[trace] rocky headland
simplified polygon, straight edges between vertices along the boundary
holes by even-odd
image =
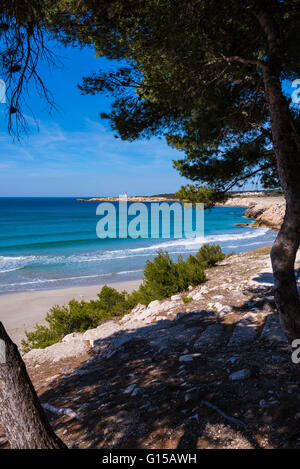
[[[279,230],[284,218],[285,208],[285,198],[280,196],[276,197],[250,197],[252,196],[244,197],[239,197],[229,198],[225,203],[220,205],[227,206],[233,206],[248,207],[243,214],[248,218],[256,220],[251,226],[256,227],[267,227],[273,229]]]
[[[128,202],[174,202],[179,201],[179,199],[173,198],[162,197],[150,196],[130,196],[132,197],[128,197],[121,199],[122,200],[124,200]],[[84,202],[119,202],[120,198],[118,197],[95,197],[93,198],[86,199],[80,198],[76,199],[77,201]]]
[[[254,219],[256,221],[250,225],[254,227],[267,227],[273,229],[279,230],[284,218],[285,208],[285,200],[283,196],[273,197],[260,195],[256,196],[247,195],[247,196],[240,195],[240,196],[231,197],[224,203],[218,203],[217,206],[233,206],[248,207],[244,214],[247,218]],[[174,202],[179,201],[179,199],[153,196],[135,196],[133,197],[127,197],[127,202]],[[80,199],[76,199],[77,201],[86,202],[117,202],[121,199],[117,197],[99,197],[101,198]]]

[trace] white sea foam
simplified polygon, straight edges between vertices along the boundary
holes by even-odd
[[[69,277],[65,277],[49,279],[35,279],[31,281],[23,282],[17,282],[13,283],[1,284],[0,287],[12,287],[29,285],[40,284],[53,283],[57,282],[72,281],[76,280],[93,278],[112,277],[120,275],[126,275],[139,272],[143,272],[143,269],[137,269],[139,270],[123,271],[115,273],[106,273],[91,275],[77,276]]]
[[[213,235],[189,239],[175,239],[146,246],[129,249],[109,250],[96,253],[91,253],[75,254],[67,256],[50,256],[46,255],[36,256],[20,256],[16,257],[10,256],[0,256],[0,273],[5,273],[29,266],[43,265],[66,264],[100,262],[112,260],[124,259],[130,257],[142,257],[156,253],[160,249],[165,249],[171,254],[176,254],[195,251],[200,248],[203,243],[225,243],[229,241],[241,241],[264,237],[269,230],[266,228],[258,228],[234,234],[227,234]],[[258,244],[257,240],[255,243],[247,243],[247,245]]]
[[[15,268],[0,270],[0,274],[2,273],[6,273],[18,270],[20,270],[20,267],[17,267]]]

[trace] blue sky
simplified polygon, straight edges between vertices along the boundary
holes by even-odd
[[[40,71],[43,78],[54,96],[58,111],[54,110],[50,115],[46,104],[32,88],[28,101],[39,123],[39,132],[32,126],[32,133],[22,138],[21,142],[15,141],[7,134],[7,122],[5,116],[5,104],[0,104],[0,142],[1,146],[0,169],[0,196],[67,196],[84,197],[102,195],[117,195],[121,192],[127,191],[129,195],[149,195],[157,193],[174,192],[189,181],[179,176],[178,172],[172,167],[172,160],[182,156],[179,151],[169,148],[163,139],[153,138],[149,140],[141,140],[130,143],[115,138],[108,121],[99,119],[99,113],[109,109],[110,98],[102,95],[90,96],[81,96],[77,86],[81,81],[82,76],[87,76],[101,68],[107,70],[114,68],[114,63],[104,58],[96,58],[92,49],[64,48],[56,44],[52,44],[61,61],[63,66],[49,70],[48,66],[42,65]],[[252,184],[247,184],[244,189],[256,189]],[[288,93],[292,90],[287,86]],[[29,124],[33,120],[29,117]]]
[[[99,119],[99,113],[109,109],[110,99],[102,95],[90,96],[81,96],[77,86],[83,76],[88,75],[100,68],[107,70],[114,68],[114,63],[104,58],[95,58],[93,50],[89,49],[58,48],[55,43],[55,50],[63,63],[63,67],[49,69],[46,65],[42,65],[40,72],[52,93],[59,111],[53,110],[50,116],[46,103],[32,90],[27,100],[39,123],[39,132],[32,125],[32,131],[19,142],[8,135],[4,104],[0,104],[0,142],[1,146],[0,169],[0,196],[80,196],[117,195],[125,190],[130,194],[150,195],[156,193],[177,191],[186,182],[172,166],[172,160],[177,159],[180,153],[168,147],[163,139],[140,140],[130,143],[115,138],[108,121]],[[28,122],[34,124],[29,115]]]

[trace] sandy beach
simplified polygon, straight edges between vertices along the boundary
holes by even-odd
[[[0,320],[4,325],[9,335],[16,344],[20,345],[21,341],[25,336],[25,329],[32,330],[36,324],[44,324],[46,315],[51,307],[58,304],[60,305],[67,304],[71,299],[82,300],[87,300],[96,299],[97,295],[104,284],[95,286],[79,286],[70,288],[41,291],[14,293],[0,296]],[[124,290],[131,291],[137,288],[140,284],[142,280],[135,280],[116,283],[109,285],[120,291]]]

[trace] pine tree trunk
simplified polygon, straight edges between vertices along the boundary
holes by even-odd
[[[66,448],[65,444],[59,439],[52,429],[49,423],[32,384],[23,361],[17,347],[11,340],[6,332],[2,323],[0,321],[0,412],[0,422],[6,436],[12,449],[61,449]]]
[[[281,49],[280,36],[272,17],[264,6],[264,2],[255,2],[255,13],[267,40],[268,48],[268,58],[262,68],[265,92],[269,108],[274,149],[280,181],[285,195],[286,203],[286,211],[284,221],[271,251],[271,256],[274,278],[274,288],[275,300],[280,316],[282,326],[289,340],[300,338],[300,304],[295,275],[295,258],[300,242],[300,136],[289,108],[289,104],[283,95],[281,85],[281,66],[283,54]]]
[[[293,120],[287,102],[282,94],[280,81],[272,72],[272,67],[266,66],[263,72],[266,92],[267,92],[270,111],[274,148],[280,180],[284,191],[286,202],[286,211],[284,221],[271,251],[271,256],[274,278],[274,290],[275,300],[280,316],[282,326],[289,340],[300,338],[300,305],[294,269],[295,265],[295,259],[300,242],[300,152],[297,141],[299,136],[295,134],[295,128],[292,124]]]
[[[294,266],[295,258],[299,244],[300,235],[299,224],[299,209],[291,207],[289,203],[287,207],[284,222],[272,248],[271,256],[274,278],[274,294],[283,329],[290,342],[295,339],[300,337],[300,305],[294,271]]]
[[[286,211],[284,221],[271,251],[271,256],[274,278],[274,290],[275,300],[280,317],[282,326],[289,340],[300,338],[300,305],[295,275],[295,259],[300,242],[300,153],[297,143],[298,137],[295,132],[288,104],[282,94],[280,80],[273,75],[272,69],[267,66],[263,73],[270,109],[273,140],[279,176],[284,191],[286,202]]]

